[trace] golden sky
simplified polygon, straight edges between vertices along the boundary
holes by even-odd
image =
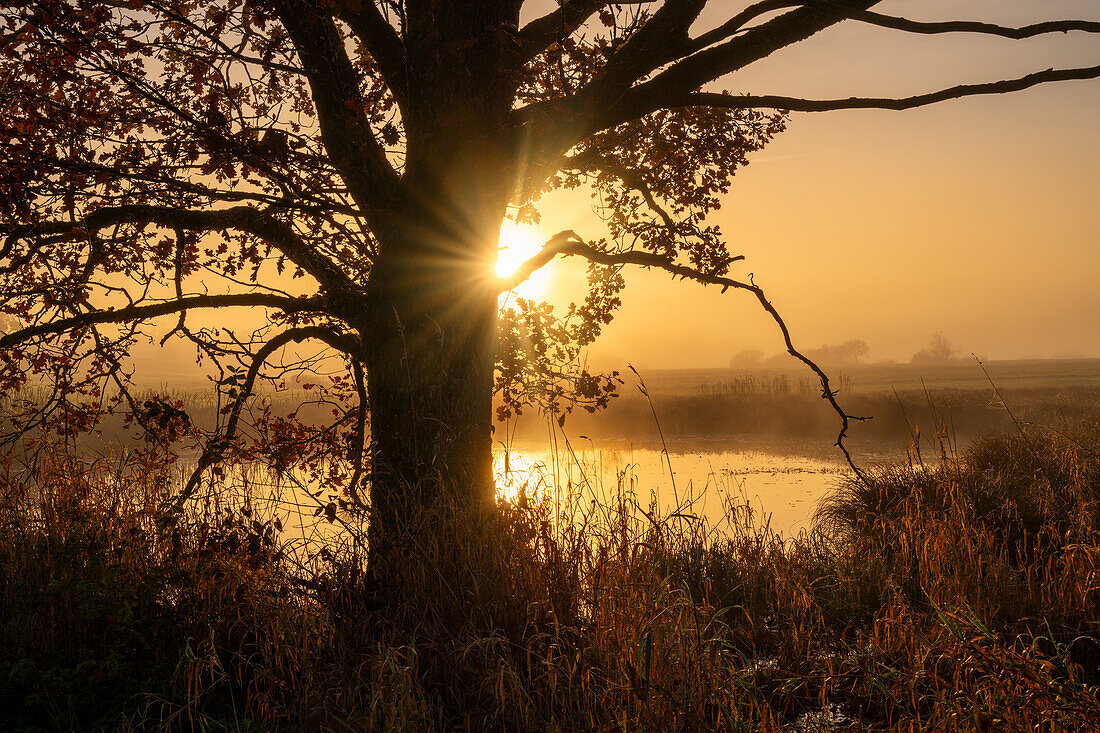
[[[871,346],[870,358],[906,360],[941,331],[962,354],[974,352],[992,359],[1100,355],[1100,80],[1046,85],[1015,94],[959,100],[906,112],[852,111],[792,115],[788,130],[755,155],[737,177],[715,221],[723,226],[732,252],[747,255],[731,274],[745,277],[751,272],[786,319],[797,345],[806,349],[861,338]],[[1047,68],[1100,64],[1100,39],[1080,33],[1018,41],[962,35],[922,37],[846,22],[716,84],[737,93],[767,93],[812,97],[903,96],[958,84],[1008,78]],[[623,369],[628,361],[641,368],[722,367],[741,350],[758,349],[769,354],[784,350],[778,331],[751,296],[670,280],[666,274],[629,270],[623,308],[588,355],[595,367]],[[882,12],[929,20],[966,18],[1017,25],[1053,18],[1100,19],[1100,0],[893,0],[876,7]],[[541,238],[570,227],[589,240],[604,236],[585,191],[558,193],[542,204]],[[545,293],[557,304],[583,295],[583,265],[569,261],[553,264],[524,295]],[[158,364],[155,381],[193,377],[193,347],[177,340],[164,349],[138,348],[137,361]],[[739,0],[714,0],[696,30],[715,25],[746,4]]]
[[[797,343],[808,348],[858,338],[871,344],[871,359],[907,359],[940,330],[959,350],[997,358],[1100,354],[1100,80],[1048,85],[1012,95],[967,99],[906,112],[852,111],[793,115],[787,131],[754,157],[738,175],[717,220],[723,227],[734,251],[748,256],[733,273],[752,273],[787,319]],[[1020,41],[962,35],[921,37],[848,23],[746,69],[718,85],[731,91],[825,97],[861,95],[902,96],[956,84],[1006,78],[1052,67],[1089,66],[1100,62],[1100,40],[1080,33]],[[649,368],[723,366],[741,349],[782,350],[777,330],[746,294],[722,295],[657,273],[631,272],[622,311],[590,353],[595,363],[617,367],[628,361]],[[898,0],[881,4],[878,11],[922,19],[968,18],[1017,25],[1053,17],[1100,19],[1100,2],[1093,0]],[[544,207],[542,228],[549,234],[570,226],[588,239],[601,236],[586,195],[562,195]],[[578,268],[558,265],[549,287],[556,300],[569,292]],[[717,22],[720,13],[708,11],[699,25]],[[713,2],[713,7],[737,10],[743,3]]]

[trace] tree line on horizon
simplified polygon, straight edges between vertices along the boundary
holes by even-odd
[[[869,360],[871,349],[868,343],[861,339],[852,339],[835,344],[826,344],[814,349],[804,349],[803,353],[817,364],[827,367],[851,367],[900,363],[895,359],[887,358],[874,361]],[[912,354],[907,363],[914,365],[943,365],[957,363],[967,360],[964,354],[951,343],[942,332],[936,332],[925,347]],[[791,357],[786,351],[768,355],[760,349],[746,349],[737,353],[729,362],[730,369],[779,368],[789,366]]]

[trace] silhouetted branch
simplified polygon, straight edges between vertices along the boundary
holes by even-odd
[[[554,43],[568,37],[588,20],[594,14],[602,8],[617,4],[627,5],[652,3],[656,0],[639,0],[617,3],[613,0],[564,0],[557,9],[528,22],[518,33],[521,48],[520,57],[523,62],[531,61]]]
[[[59,334],[95,325],[133,322],[181,312],[185,310],[232,307],[268,307],[282,310],[287,313],[300,312],[319,308],[322,303],[321,298],[308,298],[294,299],[267,293],[247,293],[222,295],[199,295],[144,305],[137,305],[114,310],[94,311],[71,317],[37,324],[0,336],[0,348],[9,348],[39,337]]]
[[[283,1],[276,3],[280,18],[297,51],[309,82],[325,147],[332,163],[341,174],[352,196],[366,214],[376,208],[393,203],[399,193],[399,177],[387,159],[382,144],[375,136],[362,106],[359,75],[349,59],[335,22],[322,8],[309,3]]]
[[[689,42],[689,29],[707,4],[707,0],[675,0],[666,2],[617,49],[590,87],[597,96],[614,93],[631,85],[650,71],[686,55],[686,47]]]
[[[732,17],[721,25],[694,38],[684,48],[685,54],[696,52],[716,43],[723,41],[743,30],[748,23],[771,12],[799,7],[808,4],[794,0],[765,0],[751,5]]]
[[[587,137],[659,109],[681,106],[675,100],[709,82],[747,66],[785,47],[798,43],[843,20],[836,13],[801,7],[752,28],[723,43],[692,53],[689,39],[678,33],[672,34],[663,42],[670,47],[653,53],[632,55],[628,67],[619,65],[614,56],[608,65],[617,65],[614,77],[598,77],[573,95],[528,105],[515,111],[517,127],[522,127],[529,139],[538,141],[544,160],[553,161]],[[848,0],[844,6],[872,6],[876,0]],[[663,64],[668,67],[642,84],[635,84]]]
[[[136,204],[111,207],[102,207],[76,222],[55,222],[31,226],[21,226],[8,231],[0,256],[9,252],[15,240],[52,235],[84,236],[99,229],[126,224],[136,225],[151,224],[179,230],[200,231],[216,231],[226,229],[236,229],[256,236],[280,251],[292,262],[313,277],[324,286],[337,289],[348,289],[354,286],[349,278],[328,259],[299,237],[291,226],[252,207],[242,206],[210,210],[191,210],[174,207]]]
[[[988,83],[961,85],[925,94],[901,98],[854,98],[826,100],[817,100],[771,95],[758,96],[750,95],[739,96],[708,93],[696,93],[685,95],[681,106],[707,106],[733,109],[766,108],[806,112],[820,112],[850,109],[882,109],[899,111],[964,97],[1008,93],[1051,82],[1100,78],[1100,66],[1082,68],[1051,70],[1038,72],[1014,79]]]
[[[831,12],[845,19],[855,20],[885,28],[920,34],[966,33],[992,35],[1017,40],[1053,33],[1078,31],[1094,33],[1100,32],[1100,23],[1094,21],[1076,20],[1047,21],[1018,27],[1012,27],[976,21],[919,21],[846,6],[826,0],[767,0],[751,5],[719,26],[692,39],[689,48],[693,52],[721,41],[743,30],[748,23],[771,12],[800,7],[811,7]]]
[[[716,285],[722,288],[722,293],[731,288],[751,292],[780,329],[788,353],[801,361],[813,371],[822,385],[822,398],[826,400],[841,420],[841,427],[835,443],[856,475],[863,481],[867,480],[862,470],[858,468],[844,443],[851,421],[863,421],[871,418],[854,416],[846,413],[836,400],[837,391],[832,388],[829,377],[822,368],[795,347],[789,330],[784,320],[766,296],[765,292],[751,280],[746,282],[711,273],[700,272],[659,255],[647,252],[630,251],[614,253],[601,251],[591,246],[570,229],[556,234],[540,252],[521,265],[513,276],[507,280],[505,290],[510,289],[557,256],[580,256],[591,262],[607,266],[636,265],[664,270],[679,278],[692,280],[705,285]]]
[[[1024,26],[1013,27],[977,21],[917,21],[902,17],[889,15],[867,10],[848,8],[826,0],[806,0],[802,5],[819,8],[836,13],[844,18],[895,30],[918,34],[965,33],[991,35],[1016,40],[1024,39],[1046,34],[1076,32],[1100,33],[1100,22],[1073,19],[1041,22]]]
[[[629,188],[638,192],[649,207],[653,211],[660,217],[670,234],[674,236],[679,228],[672,216],[656,199],[652,190],[643,178],[642,174],[637,171],[605,161],[600,161],[595,167],[608,173],[618,178]]]
[[[179,511],[184,503],[197,490],[203,474],[209,467],[222,460],[236,435],[240,416],[247,399],[252,396],[256,380],[263,365],[276,351],[291,343],[298,343],[311,339],[320,340],[343,353],[353,353],[358,342],[356,338],[324,326],[313,326],[291,329],[275,336],[264,344],[255,354],[232,405],[224,432],[210,440],[183,490],[172,502],[172,511]]]
[[[533,139],[542,139],[548,160],[586,137],[662,109],[701,105],[734,109],[769,108],[797,111],[828,111],[844,109],[874,108],[903,110],[963,97],[1019,91],[1043,83],[1100,77],[1100,67],[1045,70],[1014,79],[966,85],[903,98],[862,98],[815,100],[769,95],[732,97],[696,92],[699,88],[846,19],[917,34],[969,33],[1019,39],[1060,32],[1100,33],[1100,21],[1060,20],[1013,27],[975,21],[917,21],[867,10],[875,1],[830,2],[826,0],[770,0],[753,4],[718,27],[691,40],[670,33],[661,50],[632,56],[631,73],[615,73],[616,85],[599,78],[568,97],[533,104],[516,111],[520,122],[538,126],[527,131]],[[789,9],[786,13],[754,26],[745,27],[753,20],[773,12]],[[670,64],[650,79],[634,83],[663,64]],[[608,67],[619,67],[615,54]]]
[[[344,4],[337,6],[340,18],[345,21],[362,42],[378,65],[386,80],[387,86],[403,110],[408,100],[407,60],[403,41],[396,31],[385,18],[372,0],[365,0],[354,5]]]
[[[685,43],[677,38],[668,38],[666,44],[678,53],[680,60],[640,87],[694,89],[802,39],[840,21],[848,19],[916,34],[966,33],[992,35],[1012,39],[1023,39],[1045,34],[1076,31],[1094,33],[1100,32],[1100,22],[1080,20],[1049,21],[1020,27],[1011,27],[975,21],[947,21],[925,22],[868,11],[878,0],[803,0],[799,2],[761,2],[749,7],[717,28]],[[748,22],[767,13],[789,8],[794,10],[756,26],[745,28]]]

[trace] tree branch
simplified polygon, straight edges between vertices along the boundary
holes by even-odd
[[[407,62],[404,44],[397,32],[385,19],[373,0],[363,0],[356,11],[348,4],[344,4],[338,16],[344,20],[364,45],[378,65],[394,98],[403,111],[408,100],[408,85]]]
[[[184,310],[232,307],[264,307],[283,310],[288,313],[308,311],[318,308],[323,304],[320,298],[308,298],[294,299],[267,293],[247,293],[241,294],[189,296],[179,299],[123,308],[116,310],[94,311],[71,317],[34,325],[0,336],[0,349],[13,347],[34,338],[58,334],[95,325],[138,321],[178,313]]]
[[[902,17],[854,8],[848,8],[826,0],[806,0],[798,4],[837,13],[841,17],[881,27],[917,34],[965,33],[991,35],[1015,40],[1019,40],[1052,33],[1067,33],[1073,31],[1100,33],[1100,22],[1080,20],[1066,20],[1048,21],[1017,27],[1011,27],[977,21],[917,21]]]
[[[275,336],[261,347],[256,353],[231,408],[224,433],[209,442],[183,490],[172,502],[172,511],[179,511],[184,503],[198,488],[202,475],[208,468],[221,460],[235,438],[240,416],[245,402],[252,395],[259,372],[265,362],[279,349],[291,343],[298,343],[311,339],[321,340],[333,348],[350,354],[354,349],[355,338],[324,326],[313,326],[290,329]]]
[[[549,240],[541,251],[521,265],[513,276],[507,280],[505,289],[511,289],[532,273],[549,262],[556,256],[580,256],[591,262],[607,266],[636,265],[664,270],[681,279],[689,279],[705,285],[718,285],[724,292],[731,288],[751,292],[780,329],[788,353],[801,361],[813,371],[822,385],[822,398],[828,402],[841,421],[841,427],[835,443],[856,475],[866,483],[865,476],[855,463],[844,443],[851,421],[863,421],[871,418],[854,416],[846,413],[836,400],[837,390],[833,389],[828,375],[814,362],[795,347],[786,323],[760,287],[751,281],[745,282],[716,274],[700,272],[653,253],[633,251],[614,253],[605,252],[592,247],[570,229],[559,233]]]
[[[670,235],[675,236],[679,228],[670,213],[656,199],[651,189],[645,181],[641,173],[601,160],[595,167],[617,177],[623,184],[639,193],[649,208],[657,214],[663,222]]]
[[[573,95],[528,105],[515,111],[516,128],[523,131],[524,136],[538,144],[541,161],[554,161],[580,141],[596,133],[661,108],[676,107],[675,99],[696,90],[707,83],[768,56],[775,51],[806,39],[826,28],[843,20],[837,13],[801,7],[748,30],[725,43],[692,54],[683,37],[673,36],[666,40],[667,49],[653,54],[651,63],[648,56],[639,57],[632,66],[633,78],[616,74],[614,86],[599,77]],[[669,49],[681,51],[685,56],[646,82],[630,86],[661,64],[667,63],[676,57]],[[867,7],[880,0],[845,0],[844,7]]]
[[[881,27],[919,34],[936,34],[960,32],[991,35],[1017,40],[1029,38],[1044,34],[1075,31],[1100,32],[1100,22],[1077,20],[1046,21],[1019,27],[1010,27],[976,21],[939,21],[925,22],[849,7],[827,0],[764,0],[748,7],[719,26],[691,40],[688,48],[694,52],[724,40],[743,30],[749,22],[770,12],[800,7],[812,7],[831,12],[843,18],[859,21]]]
[[[1099,67],[1055,70],[1051,69],[1014,79],[955,87],[905,98],[854,98],[842,100],[809,100],[771,95],[738,97],[739,103],[723,102],[723,95],[692,92],[704,83],[718,77],[707,72],[700,59],[725,56],[726,71],[733,71],[751,61],[754,45],[762,52],[769,45],[763,33],[770,27],[788,35],[806,27],[807,21],[791,20],[792,16],[808,10],[831,16],[836,20],[850,19],[914,33],[930,34],[956,32],[977,33],[1019,39],[1050,33],[1075,31],[1100,32],[1100,22],[1076,20],[1052,21],[1014,28],[972,21],[919,22],[822,0],[804,0],[800,2],[768,2],[758,3],[730,21],[730,30],[745,22],[745,18],[786,7],[799,6],[805,9],[787,14],[749,30],[741,36],[715,48],[692,55],[648,81],[633,87],[621,95],[596,123],[599,129],[606,129],[661,109],[699,104],[735,109],[767,107],[795,111],[828,111],[841,109],[874,108],[903,110],[966,96],[1007,93],[1050,82],[1100,77]],[[757,42],[749,43],[747,38],[759,36]]]
[[[691,54],[714,44],[725,40],[744,29],[747,24],[753,20],[774,11],[801,7],[808,4],[799,0],[764,0],[749,6],[719,26],[691,40],[685,49]]]
[[[521,46],[520,56],[523,63],[532,60],[554,43],[570,35],[600,9],[612,4],[614,0],[564,0],[557,9],[528,22],[519,32],[518,36]]]
[[[77,235],[123,224],[153,224],[167,228],[197,231],[215,231],[225,229],[235,229],[255,235],[285,254],[289,260],[316,279],[323,287],[340,290],[352,289],[354,285],[344,272],[328,259],[318,253],[299,237],[289,225],[249,206],[238,206],[224,209],[206,210],[192,210],[161,206],[135,204],[100,208],[77,222],[54,222],[31,226],[16,227],[7,233],[4,251],[8,251],[12,242],[17,239],[45,235],[71,234]]]
[[[677,106],[708,106],[732,109],[767,108],[805,112],[820,112],[850,109],[882,109],[899,111],[965,97],[1008,93],[1022,90],[1045,83],[1074,80],[1084,80],[1100,78],[1100,66],[1083,68],[1051,70],[1038,72],[1014,79],[979,84],[961,85],[929,93],[903,98],[856,98],[817,100],[771,95],[754,96],[750,95],[740,96],[709,93],[696,93],[684,95]]]
[[[825,11],[812,7],[802,7],[760,24],[723,43],[688,55],[647,81],[613,96],[605,96],[597,102],[599,113],[595,114],[588,134],[614,126],[623,115],[616,113],[624,104],[626,95],[632,98],[648,95],[654,108],[675,106],[667,103],[670,98],[698,89],[703,85],[767,57],[776,51],[804,40],[845,19],[837,13],[837,8],[865,9],[880,0],[847,0],[842,4],[830,5],[830,11]]]
[[[619,90],[627,88],[650,71],[685,55],[684,50],[689,41],[688,30],[707,4],[707,0],[667,0],[636,32],[634,32],[616,51],[591,86],[593,93],[598,96],[603,94],[603,88],[613,95]]]
[[[389,208],[396,199],[399,191],[399,177],[387,159],[384,148],[375,136],[365,115],[359,77],[346,52],[335,23],[311,3],[283,0],[277,3],[280,18],[296,49],[309,82],[324,143],[332,163],[343,177],[350,193],[370,221],[372,210]]]

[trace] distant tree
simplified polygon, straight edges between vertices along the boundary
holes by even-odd
[[[865,363],[870,352],[869,344],[862,340],[850,340],[840,344],[823,346],[817,349],[806,350],[806,355],[817,363],[826,366],[856,366]]]
[[[850,340],[836,345],[823,345],[817,348],[802,350],[801,356],[823,367],[857,366],[866,362],[870,349],[869,345],[863,340]],[[788,352],[781,352],[768,357],[764,362],[765,366],[780,368],[791,364],[793,355]]]
[[[729,362],[729,366],[734,369],[741,368],[752,368],[759,367],[764,358],[764,352],[760,350],[742,350],[735,355]]]
[[[932,338],[927,348],[913,354],[909,362],[918,365],[941,364],[950,362],[956,358],[956,351],[942,332],[938,332]]]
[[[715,82],[736,85],[735,72],[845,20],[915,34],[964,33],[1017,39],[1070,31],[1096,33],[1100,23],[1062,20],[1015,28],[971,21],[919,22],[870,11],[874,0],[765,0],[750,4],[713,0],[665,0],[651,3],[563,0],[521,26],[521,0],[131,0],[14,0],[0,10],[0,286],[0,312],[22,319],[23,328],[1,337],[0,386],[10,391],[35,378],[56,385],[48,404],[16,417],[15,432],[115,409],[142,412],[129,395],[128,349],[142,339],[188,338],[214,372],[222,406],[220,425],[202,438],[202,457],[188,493],[216,463],[234,455],[267,455],[280,464],[320,465],[324,455],[346,458],[345,471],[324,469],[325,480],[355,493],[367,482],[374,536],[401,538],[407,513],[442,498],[456,507],[492,501],[491,423],[494,390],[502,396],[502,416],[535,404],[560,415],[576,403],[594,409],[606,403],[617,382],[579,367],[576,356],[613,317],[626,268],[644,267],[751,294],[780,324],[789,351],[800,358],[774,308],[751,278],[729,274],[742,257],[730,252],[722,232],[707,220],[747,157],[784,129],[788,110],[905,109],[961,97],[1021,90],[1046,82],[1099,77],[1100,67],[1048,70],[1013,79],[959,86],[901,99],[810,99],[713,91]],[[538,199],[549,190],[591,186],[607,223],[607,237],[588,241],[564,231],[506,282],[493,276],[501,219],[538,220]],[[322,345],[343,359],[347,375],[326,381],[318,399],[332,401],[335,423],[315,430],[249,402],[259,382],[308,365],[278,358],[287,346],[305,342]],[[559,317],[544,305],[522,301],[500,317],[497,296],[559,255],[588,261],[588,296]],[[195,326],[194,313],[264,308],[270,324],[252,334]],[[694,30],[707,4],[727,17],[709,30]],[[247,442],[239,427],[249,404],[259,413]],[[836,404],[823,372],[824,397]]]

